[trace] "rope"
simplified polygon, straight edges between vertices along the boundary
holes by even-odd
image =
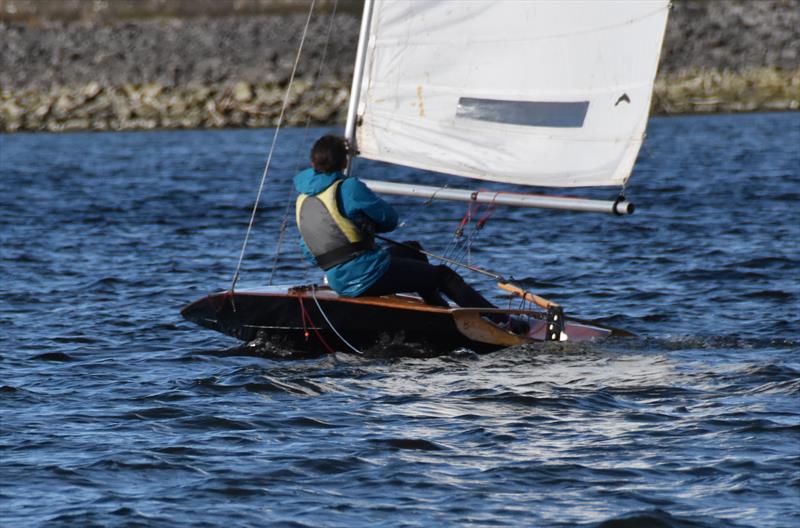
[[[298,297],[301,310],[301,315],[303,320],[304,332],[304,336],[307,342],[309,335],[307,329],[306,323],[307,321],[320,342],[326,350],[326,352],[335,356],[335,351],[324,339],[305,308],[302,298]]]
[[[443,253],[443,255],[457,261],[462,261],[466,260],[467,264],[471,264],[471,250],[482,229],[491,217],[495,209],[495,204],[491,203],[486,205],[483,214],[479,214],[481,205],[470,202],[468,205],[467,211],[458,226],[451,241]],[[467,225],[471,224],[474,218],[477,218],[469,233],[464,237],[464,230]]]
[[[375,234],[375,238],[379,239],[392,244],[405,247],[413,250],[446,263],[461,267],[480,274],[487,276],[504,283],[509,281],[504,276],[487,269],[481,268],[440,255],[394,240],[381,235]]]
[[[332,324],[326,315],[316,297],[315,291],[316,287],[312,284],[311,289],[312,299],[313,299],[319,311],[323,317],[330,328],[340,340],[348,346],[351,350],[360,355],[364,354],[347,341],[336,329]]]
[[[240,273],[241,266],[257,211],[259,202],[261,197],[266,180],[279,133],[288,104],[291,91],[310,23],[316,0],[312,0],[310,5],[308,14],[289,81],[285,94],[279,117],[277,122],[267,160],[262,175],[258,191],[246,233],[231,284],[230,291],[233,292]]]
[[[289,221],[289,215],[294,194],[294,190],[292,184],[289,187],[283,218],[280,229],[268,285],[272,285],[274,277],[280,257],[285,234]],[[313,79],[314,86],[320,78],[326,61],[329,42],[333,27],[338,6],[338,0],[335,0],[331,14],[322,55]],[[301,143],[301,148],[307,151],[308,136],[308,132],[310,125],[311,117],[310,112],[306,117],[303,137]],[[315,108],[319,95],[319,91],[315,91],[312,99],[311,108]],[[295,175],[299,170],[300,163],[298,159],[294,169]]]
[[[466,211],[454,233],[452,238],[443,252],[443,255],[452,258],[456,253],[460,252],[460,246],[464,244],[465,241],[463,237],[464,229],[472,220],[474,201],[468,203]]]

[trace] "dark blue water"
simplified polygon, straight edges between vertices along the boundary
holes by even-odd
[[[580,317],[598,318],[640,334],[640,339],[516,348],[481,356],[464,351],[429,359],[344,354],[303,361],[278,360],[182,321],[177,311],[187,302],[230,283],[271,136],[270,130],[0,135],[0,523],[4,526],[176,525],[397,526],[727,526],[784,527],[800,525],[800,153],[800,113],[654,119],[627,193],[640,207],[632,218],[524,210],[498,210],[476,242],[472,262],[510,274]],[[303,130],[287,130],[282,138],[243,268],[243,285],[267,283],[291,174],[306,159]],[[442,250],[465,209],[463,204],[438,203],[428,208],[406,198],[394,198],[408,222],[396,236],[419,239],[432,250]],[[299,260],[292,231],[274,281],[289,282],[319,277]],[[419,180],[416,171],[363,164],[361,175]],[[469,279],[500,303],[504,302],[490,282],[473,275]],[[614,197],[613,191],[594,190],[594,197]]]

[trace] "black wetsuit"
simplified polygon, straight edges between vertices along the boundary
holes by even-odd
[[[391,257],[390,264],[385,273],[361,295],[368,296],[376,296],[402,292],[417,292],[428,304],[445,307],[449,306],[440,294],[444,294],[461,307],[494,308],[496,307],[465,282],[460,275],[447,266],[430,264],[426,256],[413,248],[422,249],[418,242],[403,242],[404,246],[394,245],[387,249]],[[507,316],[496,314],[492,319],[501,322],[507,321]]]

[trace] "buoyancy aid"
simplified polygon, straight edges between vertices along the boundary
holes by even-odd
[[[375,249],[374,238],[341,213],[337,197],[343,180],[338,180],[317,195],[299,194],[296,203],[296,222],[303,240],[321,268],[326,271],[334,266],[348,261],[364,251]]]

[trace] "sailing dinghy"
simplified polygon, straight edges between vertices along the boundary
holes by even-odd
[[[346,129],[354,156],[477,180],[538,187],[626,187],[644,137],[655,75],[669,8],[669,0],[505,1],[483,0],[365,0]],[[485,319],[488,309],[428,306],[414,295],[348,298],[316,284],[235,290],[238,268],[231,288],[201,298],[182,309],[185,319],[246,341],[258,338],[277,339],[297,349],[314,352],[365,348],[387,337],[447,350],[465,347],[482,352],[524,343],[555,340],[582,341],[626,333],[602,325],[565,316],[561,307],[499,279],[502,288],[542,309],[495,310],[531,318],[531,330],[525,335],[514,334]],[[634,211],[621,192],[614,201],[439,187],[398,182],[362,180],[375,192],[482,204],[627,214]]]

